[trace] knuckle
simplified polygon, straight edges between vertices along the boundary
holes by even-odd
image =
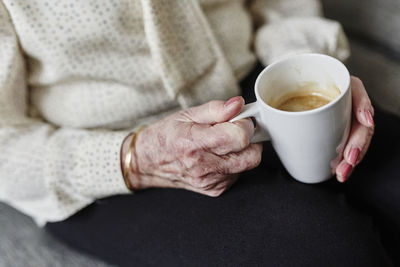
[[[236,137],[237,140],[236,141],[241,149],[243,149],[247,147],[250,143],[250,139],[246,130],[245,130],[241,127],[237,126]]]
[[[197,188],[203,188],[205,185],[203,179],[201,179],[198,175],[196,178],[195,176],[193,180],[192,178],[192,186],[196,187]]]
[[[213,166],[213,169],[215,173],[220,175],[224,175],[230,172],[227,170],[231,167],[230,166],[226,166],[226,164],[218,163]]]
[[[197,148],[193,142],[187,139],[181,137],[177,137],[176,139],[175,146],[176,152],[177,152],[179,156],[183,157],[184,156],[190,158],[195,158],[196,156]]]
[[[192,153],[186,153],[182,155],[183,159],[182,161],[186,169],[190,171],[188,172],[192,174],[195,176],[197,174],[201,172],[201,168],[203,161],[204,161],[202,157],[197,154],[199,153],[194,152]],[[197,175],[200,176],[202,175]]]
[[[241,136],[239,140],[240,148],[243,149],[244,149],[249,146],[250,142],[249,137],[248,138],[247,134],[245,134]]]
[[[186,146],[185,142],[182,141],[184,140],[177,140],[175,143],[175,147],[178,154],[179,155],[184,155],[186,151]]]
[[[219,189],[207,191],[206,194],[207,195],[211,197],[217,197],[221,195],[225,190],[225,188],[223,189]]]
[[[221,101],[216,100],[212,100],[210,101],[209,101],[207,105],[208,113],[211,115],[215,114],[215,112],[218,112],[218,107],[220,106],[221,102]]]
[[[243,155],[242,159],[239,160],[238,164],[240,164],[240,171],[243,171],[251,169],[257,167],[261,162],[262,157],[261,152],[260,152],[257,150],[247,154]]]
[[[208,102],[209,109],[210,108],[212,109],[216,107],[220,104],[220,101],[218,100],[212,100]]]
[[[207,184],[206,183],[205,179],[200,178],[200,176],[194,176],[191,180],[190,182],[193,187],[197,188],[201,188],[206,187]]]
[[[195,167],[197,166],[197,160],[195,158],[191,157],[185,157],[182,161],[184,169],[185,167],[186,169],[191,176],[196,176],[194,175],[197,171]]]
[[[197,178],[192,178],[191,183],[192,186],[200,190],[205,191],[212,191],[214,186],[215,186],[215,182],[213,182],[213,180],[206,177],[195,177]]]
[[[212,137],[213,139],[213,143],[215,147],[221,147],[226,145],[230,143],[231,141],[231,136],[230,138],[229,134],[223,133],[221,130],[221,133],[217,134]]]
[[[248,169],[250,165],[250,162],[248,158],[246,157],[241,157],[234,161],[235,166],[239,166],[238,167],[236,172],[240,172],[244,171]]]
[[[356,76],[352,76],[352,79],[356,82],[362,85],[363,84],[362,80],[358,77]]]
[[[186,121],[192,121],[192,118],[194,114],[194,110],[191,108],[187,109],[186,109],[179,111],[178,111],[177,115],[181,120]]]
[[[206,168],[199,166],[193,161],[192,161],[193,163],[191,167],[190,168],[189,172],[191,176],[192,177],[193,177],[192,183],[194,186],[198,185],[202,186],[200,184],[202,181],[201,177],[205,176],[207,173],[207,172]]]
[[[257,167],[261,162],[262,158],[262,154],[261,153],[257,153],[254,158],[253,165],[253,167]]]
[[[253,167],[254,163],[253,159],[251,158],[247,158],[243,160],[242,169],[242,171],[244,171],[249,169]]]
[[[233,173],[240,172],[243,168],[242,169],[243,162],[240,156],[237,156],[237,154],[233,153],[230,156],[229,154],[229,159],[226,165],[224,166],[220,166],[219,170],[219,173],[228,173],[235,172]]]
[[[367,130],[367,136],[368,138],[372,138],[373,134],[374,136],[375,128],[373,127],[369,127]]]
[[[219,100],[212,100],[210,101],[209,102],[209,108],[211,108],[213,110],[218,109],[221,105],[223,102]]]

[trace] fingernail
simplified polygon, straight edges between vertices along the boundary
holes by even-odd
[[[240,101],[241,96],[240,98],[240,96],[236,96],[229,99],[229,100],[224,103],[224,106],[225,108],[228,107],[234,103],[238,101]]]
[[[350,164],[354,166],[356,164],[360,151],[360,149],[355,147],[353,147],[349,152],[349,160]]]
[[[338,177],[340,182],[345,182],[347,180],[348,176],[351,171],[353,167],[349,164],[348,163],[344,163],[341,167],[341,173],[340,177]]]
[[[370,111],[368,110],[365,111],[365,116],[367,121],[370,126],[374,126],[374,122],[373,117]]]

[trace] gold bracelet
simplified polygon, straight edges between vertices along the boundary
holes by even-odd
[[[138,134],[145,128],[145,126],[141,126],[133,135],[127,154],[125,156],[124,164],[123,177],[127,188],[133,192],[135,190],[134,189],[130,181],[128,176],[131,165],[132,155],[132,153],[134,153],[136,164],[135,164],[137,167],[137,157],[134,148]]]

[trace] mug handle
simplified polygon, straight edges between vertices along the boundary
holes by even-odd
[[[270,137],[268,133],[263,129],[259,126],[259,121],[260,123],[261,119],[259,111],[257,104],[257,102],[252,102],[254,103],[247,104],[245,105],[240,113],[229,121],[230,122],[234,122],[241,119],[245,118],[254,117],[257,123],[254,134],[251,140],[251,143],[256,143],[264,141],[269,141]]]

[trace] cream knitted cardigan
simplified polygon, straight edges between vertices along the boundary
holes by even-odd
[[[128,132],[143,123],[149,123],[176,110],[215,99],[226,99],[240,93],[236,82],[250,71],[257,57],[266,65],[278,58],[301,52],[318,52],[330,54],[343,60],[349,53],[346,39],[339,24],[319,17],[321,10],[319,3],[313,0],[256,0],[248,3],[240,0],[104,0],[91,1],[2,0],[0,4],[0,199],[34,218],[38,224],[63,220],[97,199],[111,195],[128,193],[121,175],[119,154],[121,142]]]

